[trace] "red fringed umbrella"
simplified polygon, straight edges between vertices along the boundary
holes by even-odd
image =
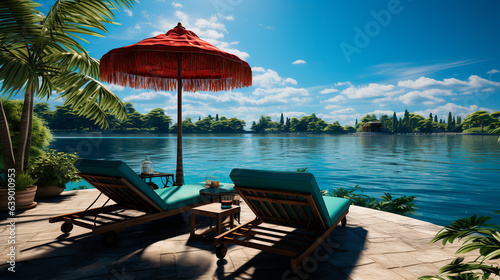
[[[135,88],[152,89],[158,91],[172,91],[176,89],[178,93],[177,130],[177,154],[176,185],[183,185],[184,181],[183,173],[182,150],[182,90],[189,91],[215,91],[230,90],[243,87],[252,86],[252,72],[248,63],[233,55],[223,51],[201,39],[193,32],[185,29],[179,22],[176,27],[161,35],[143,40],[135,44],[128,46],[111,50],[100,59],[100,78],[105,82]]]

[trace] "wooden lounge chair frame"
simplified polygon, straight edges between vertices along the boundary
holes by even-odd
[[[104,245],[109,245],[113,243],[116,237],[116,233],[121,231],[130,226],[136,225],[144,223],[189,211],[194,207],[204,204],[203,202],[190,205],[166,211],[164,211],[149,198],[125,179],[120,177],[107,176],[78,173],[79,176],[111,199],[119,203],[112,205],[99,207],[62,215],[50,217],[48,222],[52,223],[64,221],[61,227],[61,232],[68,233],[73,229],[73,225],[77,225],[86,228],[91,229],[94,234],[102,234]],[[136,211],[123,211],[125,210],[138,210]]]
[[[317,248],[339,223],[346,227],[348,208],[329,228],[323,220],[310,193],[294,192],[287,192],[280,190],[266,190],[247,187],[235,186],[236,190],[258,217],[216,237],[214,241],[216,246],[216,256],[223,259],[227,251],[227,244],[236,244],[290,257],[292,267],[296,267]],[[290,227],[296,230],[289,231]],[[289,227],[286,231],[284,227]]]

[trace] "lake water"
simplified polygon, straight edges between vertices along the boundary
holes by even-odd
[[[446,226],[453,220],[472,215],[490,215],[500,209],[500,146],[497,136],[443,135],[345,135],[338,136],[316,135],[262,135],[248,134],[214,135],[209,134],[197,135],[188,134],[183,137],[185,183],[201,182],[208,175],[219,176],[221,182],[230,182],[229,173],[234,168],[245,168],[294,171],[298,168],[306,168],[314,174],[321,189],[327,189],[359,185],[367,195],[379,197],[387,191],[394,196],[407,195],[416,195],[417,214],[412,217]],[[156,171],[175,173],[176,159],[176,136],[170,133],[164,136],[154,135],[98,135],[86,137],[56,134],[50,148],[66,152],[77,152],[81,158],[116,160],[123,161],[138,172],[140,163],[148,154],[154,163]],[[495,216],[495,222],[500,222],[499,218]]]

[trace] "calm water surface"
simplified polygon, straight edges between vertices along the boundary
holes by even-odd
[[[389,191],[393,196],[416,195],[417,213],[413,217],[445,226],[456,219],[475,214],[487,216],[500,209],[500,144],[497,136],[452,135],[448,136],[381,135],[374,136],[360,135],[327,136],[315,135],[261,135],[245,134],[223,135],[190,135],[184,135],[183,144],[185,183],[202,182],[207,175],[219,176],[221,181],[230,182],[229,174],[232,168],[246,168],[293,171],[305,167],[314,174],[321,189],[326,189],[359,185],[367,195],[379,197]],[[140,163],[148,154],[155,165],[155,170],[175,173],[176,159],[176,136],[171,134],[163,136],[124,136],[98,135],[87,137],[56,134],[50,148],[61,151],[78,153],[81,158],[116,160],[122,160],[138,173]]]

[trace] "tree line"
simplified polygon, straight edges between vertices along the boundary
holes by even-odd
[[[426,118],[420,115],[405,110],[404,116],[398,118],[395,111],[392,116],[384,114],[379,117],[373,114],[368,114],[361,118],[359,123],[356,119],[354,126],[349,125],[341,126],[338,121],[328,123],[313,113],[299,118],[294,117],[290,118],[281,113],[279,121],[273,121],[271,117],[261,115],[258,121],[252,122],[250,129],[256,133],[314,133],[343,134],[361,132],[364,126],[371,122],[380,122],[383,126],[382,131],[396,133],[480,132],[484,133],[498,131],[500,127],[500,111],[490,114],[485,111],[478,111],[469,115],[462,120],[461,116],[454,116],[450,111],[445,118],[440,118],[432,113]],[[126,102],[124,106],[128,116],[126,120],[120,121],[112,116],[108,118],[109,126],[108,130],[130,132],[139,131],[149,131],[167,133],[176,133],[177,123],[172,124],[172,118],[165,114],[165,110],[161,108],[153,109],[146,114],[142,114],[136,111],[132,103]],[[79,115],[68,105],[57,106],[52,111],[48,103],[37,103],[34,107],[34,111],[38,117],[44,120],[51,130],[101,130],[93,121]],[[232,133],[245,132],[246,122],[235,117],[229,118],[216,114],[215,117],[209,116],[194,121],[190,118],[185,118],[182,122],[183,131],[188,133],[221,132]]]
[[[142,114],[135,110],[133,104],[125,101],[124,105],[128,118],[123,121],[118,120],[111,115],[108,118],[109,128],[105,129],[117,132],[122,132],[149,131],[165,133],[175,133],[177,129],[177,124],[172,124],[172,118],[165,114],[165,110],[161,108],[157,108],[150,111],[146,114]],[[55,110],[51,110],[49,103],[36,103],[34,107],[35,114],[44,121],[51,130],[101,130],[102,128],[91,120],[78,115],[78,113],[71,109],[70,105],[55,106]],[[199,117],[197,121],[193,122],[191,118],[185,118],[182,122],[183,132],[226,132],[230,133],[243,132],[246,124],[244,121],[236,118],[229,118],[216,114],[215,118],[210,115],[203,118]]]

